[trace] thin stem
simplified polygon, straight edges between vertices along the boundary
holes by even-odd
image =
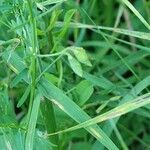
[[[38,77],[37,76],[36,83],[37,83],[45,72],[53,65],[64,55],[62,55],[58,56],[46,69],[45,67],[45,71],[44,69]]]
[[[41,54],[43,55],[39,54],[37,56],[42,58],[45,57],[49,57],[58,56],[62,54],[62,52],[57,52],[59,53],[47,54]]]
[[[128,64],[123,58],[117,50],[112,46],[111,47],[112,44],[111,43],[103,33],[98,27],[95,23],[87,13],[84,9],[82,9],[83,11],[87,16],[92,23],[96,26],[97,26],[97,29],[99,33],[104,39],[108,44],[111,49],[112,47],[112,49],[124,64],[131,72],[136,78],[137,80],[141,81],[140,77],[135,73],[135,72]]]

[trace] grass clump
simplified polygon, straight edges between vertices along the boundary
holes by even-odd
[[[0,112],[1,116],[0,121],[0,146],[2,149],[19,150],[45,149],[46,150],[76,150],[80,149],[99,150],[107,149],[111,150],[126,149],[150,149],[149,118],[149,112],[150,94],[149,90],[150,82],[150,64],[149,57],[150,53],[149,46],[150,35],[149,14],[149,2],[145,0],[141,1],[135,0],[132,3],[127,0],[112,1],[86,0],[30,0],[25,1],[17,0],[1,0],[0,5],[0,71]]]

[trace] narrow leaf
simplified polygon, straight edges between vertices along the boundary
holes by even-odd
[[[18,102],[17,106],[18,108],[21,107],[26,100],[30,92],[31,86],[30,88],[30,84],[25,91],[23,95],[19,101]]]
[[[114,32],[126,35],[131,36],[142,39],[149,40],[150,40],[150,33],[135,31],[118,28],[116,28],[101,26],[91,25],[79,23],[73,23],[71,22],[69,27],[72,28],[82,28],[89,29],[93,31],[98,33],[99,35],[99,31],[95,30],[96,29],[101,30],[105,30]],[[65,24],[63,22],[57,22],[57,27],[61,27]]]
[[[103,121],[109,120],[113,118],[115,118],[119,116],[121,116],[134,110],[141,107],[146,105],[149,104],[150,104],[150,93],[148,93],[144,95],[137,98],[130,102],[128,102],[117,107],[109,111],[108,111],[105,113],[96,117],[82,123],[73,127],[67,129],[63,131],[57,132],[56,134],[64,132],[73,131],[81,128],[85,128],[92,125],[99,123]]]
[[[123,3],[135,14],[146,27],[150,30],[150,25],[148,23],[142,16],[135,8],[128,0],[122,0]]]
[[[45,6],[54,4],[59,3],[65,2],[67,0],[48,0],[44,1],[38,4]]]
[[[27,72],[27,70],[25,69],[23,70],[14,78],[10,84],[11,88],[16,86],[18,83],[22,81],[22,79],[26,78]]]
[[[39,90],[34,100],[32,109],[30,118],[27,132],[25,144],[25,150],[32,150],[33,148],[34,138],[36,125],[38,114],[39,109],[40,105],[41,95],[39,92]]]
[[[71,19],[73,16],[76,10],[74,9],[72,9],[68,11],[65,15],[64,22],[64,26],[63,26],[61,31],[59,35],[58,36],[59,40],[60,39],[64,38],[64,36],[68,29],[69,25],[71,21]]]
[[[59,89],[51,83],[45,79],[42,79],[38,85],[38,89],[43,95],[44,96],[50,100],[54,103],[67,114],[73,119],[77,122],[80,123],[85,121],[91,118],[77,105],[68,97]],[[86,130],[90,133],[106,147],[110,150],[118,150],[118,149],[115,145],[110,139],[97,125],[92,125],[94,126],[87,127]]]

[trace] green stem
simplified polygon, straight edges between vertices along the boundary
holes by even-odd
[[[27,0],[29,9],[30,17],[31,17],[30,19],[30,23],[31,23],[33,34],[32,32],[33,36],[32,34],[33,38],[32,47],[32,52],[33,56],[32,54],[31,65],[32,70],[31,72],[31,76],[32,80],[31,87],[30,102],[29,105],[28,118],[28,120],[32,109],[32,107],[33,101],[35,93],[36,79],[36,65],[37,49],[37,37],[36,24],[36,20],[34,16],[32,8],[33,6],[32,7],[33,3],[32,5],[33,2],[29,0]]]
[[[33,40],[32,41],[32,51],[31,66],[32,70],[31,71],[31,79],[32,77],[31,88],[30,97],[29,108],[27,116],[27,127],[29,126],[29,122],[32,109],[33,103],[33,102],[35,95],[36,79],[36,66],[37,50],[37,37],[36,24],[36,20],[34,16],[33,9],[32,11],[33,6],[33,2],[31,0],[27,0],[28,5],[29,9],[30,17],[30,22],[32,29],[32,33],[33,31],[32,36]],[[29,146],[28,145],[27,138],[26,136],[25,149]],[[29,131],[27,129],[27,135]]]
[[[76,28],[74,30],[74,41],[76,41],[78,37],[78,34],[79,30],[80,29]],[[75,13],[75,21],[76,23],[79,22],[79,15],[80,15],[78,11]],[[76,0],[77,6],[79,6],[80,0]]]

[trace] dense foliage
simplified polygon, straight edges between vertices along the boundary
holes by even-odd
[[[149,46],[150,34],[150,2],[145,0],[53,0],[1,0],[0,3],[0,103],[0,149],[5,150],[82,150],[101,150],[108,149],[112,150],[125,149],[123,150],[134,149],[139,150],[150,149],[150,126],[149,122],[150,116],[150,50]]]

